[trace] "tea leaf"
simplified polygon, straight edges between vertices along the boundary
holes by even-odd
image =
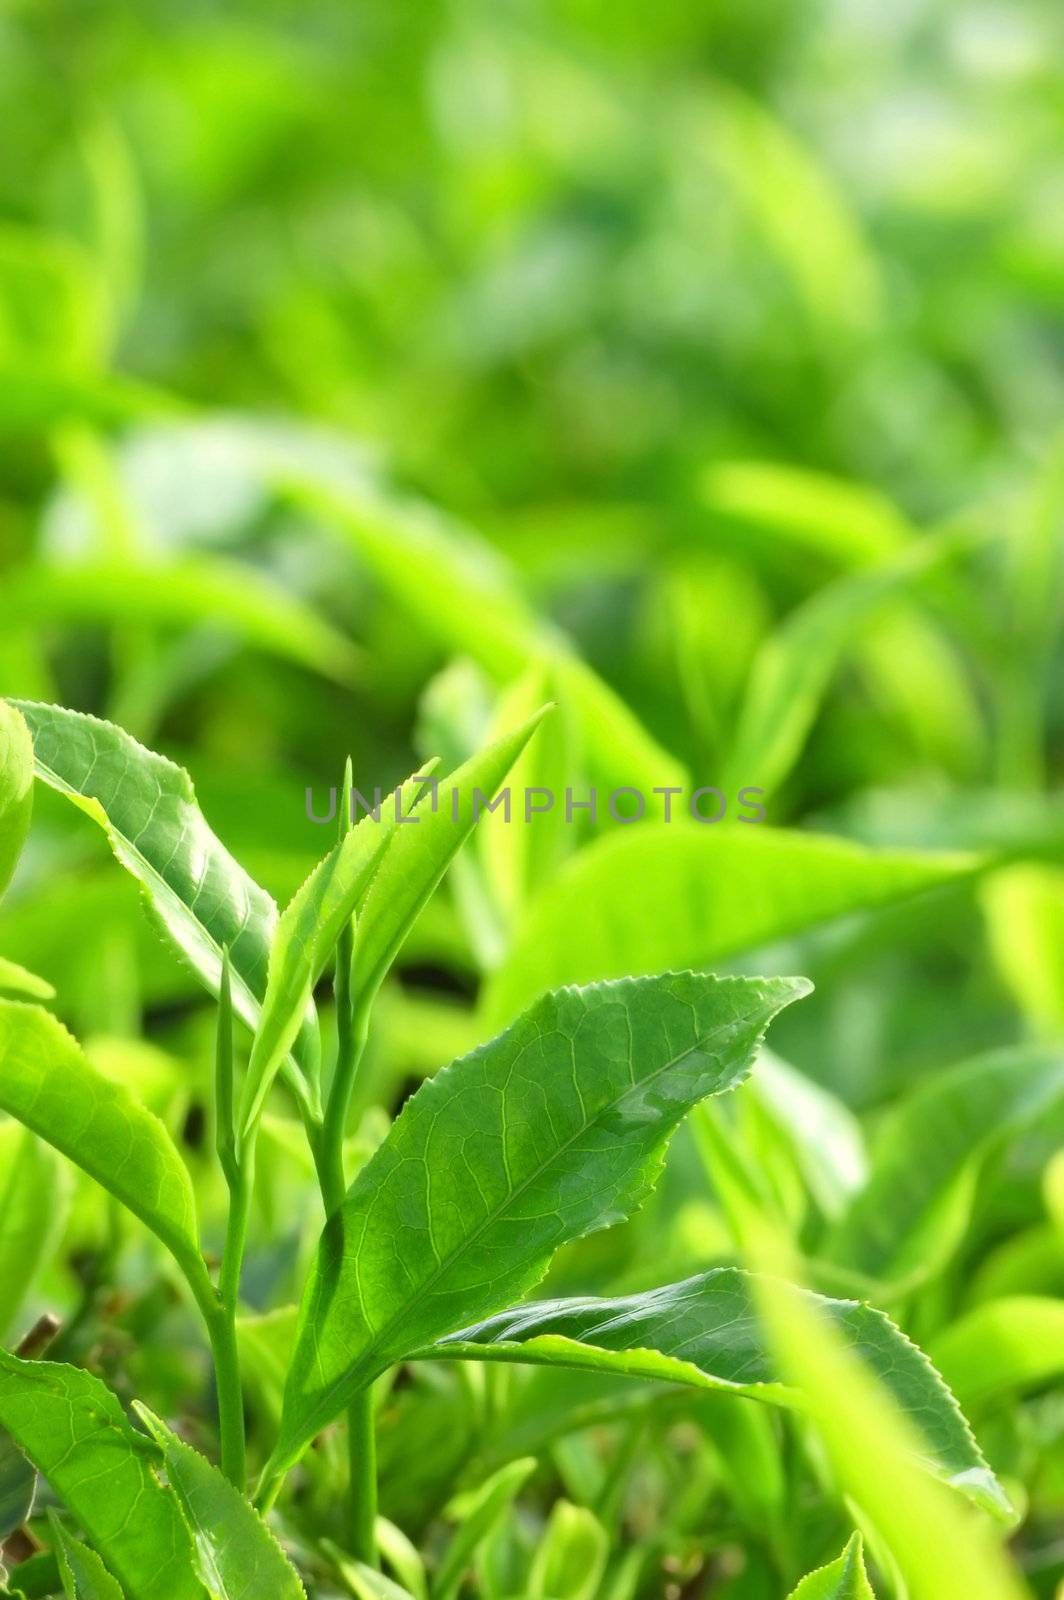
[[[682,974],[564,990],[544,998],[500,1037],[445,1069],[415,1094],[326,1227],[304,1295],[273,1471],[283,1469],[352,1396],[398,1358],[532,1287],[561,1244],[623,1219],[639,1206],[656,1183],[668,1137],[692,1105],[741,1081],[771,1018],[810,989],[804,979],[724,979]]]
[[[49,1518],[59,1563],[59,1568],[67,1600],[124,1600],[121,1588],[94,1551],[73,1537],[52,1511]]]
[[[792,613],[762,647],[755,661],[721,786],[728,794],[753,781],[771,794],[787,777],[805,742],[831,674],[841,655],[876,610],[886,601],[984,536],[981,530],[951,528],[940,534],[917,541],[887,564],[836,580]]]
[[[472,1359],[564,1367],[679,1383],[706,1390],[728,1391],[799,1409],[802,1396],[787,1386],[761,1326],[752,1274],[727,1266],[640,1294],[608,1299],[594,1298],[533,1302],[494,1316],[414,1352],[415,1357]],[[832,1299],[807,1292],[807,1299],[831,1322],[836,1332],[889,1389],[925,1440],[926,1465],[935,1475],[991,1509],[1000,1511],[1003,1497],[951,1393],[926,1357],[883,1312],[857,1301]]]
[[[1004,1139],[1064,1097],[1064,1050],[1030,1045],[1006,1050],[953,1066],[924,1081],[889,1117],[874,1153],[868,1183],[854,1198],[832,1235],[826,1252],[830,1259],[887,1282],[919,1281],[938,1270],[954,1249],[965,1228],[974,1184],[987,1157]]]
[[[861,1536],[855,1533],[840,1556],[834,1561],[805,1577],[792,1593],[789,1600],[876,1600],[865,1569]]]
[[[33,769],[33,746],[25,721],[13,705],[0,699],[0,895],[4,891],[11,878],[29,828],[32,807]]]
[[[32,733],[37,777],[67,797],[105,830],[117,860],[143,887],[150,913],[211,994],[218,995],[222,950],[227,947],[232,971],[234,1010],[254,1029],[266,987],[269,948],[278,913],[272,898],[249,877],[211,831],[198,808],[191,781],[183,769],[147,749],[117,727],[84,714],[33,702],[17,702]]]
[[[1064,1372],[1064,1302],[1045,1296],[1014,1296],[981,1304],[938,1333],[931,1346],[936,1364],[964,1405],[976,1405],[1014,1391],[1043,1386]]]
[[[142,1106],[123,1086],[108,1079],[92,1067],[71,1035],[52,1015],[22,1002],[0,1001],[0,1107],[92,1176],[150,1228],[168,1248],[191,1281],[202,1287],[207,1273],[199,1249],[194,1195],[188,1172],[161,1121]]]
[[[3,1298],[0,1304],[0,1339],[6,1338],[15,1323],[23,1299],[59,1241],[66,1218],[69,1194],[53,1152],[18,1123],[0,1123],[0,1282],[3,1286]],[[6,1074],[6,1064],[0,1056],[0,1081]]]
[[[433,1600],[451,1600],[459,1588],[465,1571],[481,1543],[491,1532],[537,1467],[535,1457],[524,1457],[508,1463],[490,1476],[474,1490],[466,1491],[454,1498],[445,1509],[445,1517],[458,1525],[441,1558],[433,1588]]]
[[[179,1504],[191,1539],[195,1570],[213,1600],[242,1600],[246,1595],[268,1596],[270,1600],[306,1600],[299,1576],[256,1511],[225,1477],[195,1450],[177,1437],[146,1407],[135,1402],[136,1411],[160,1449],[167,1480]]]
[[[471,758],[439,784],[438,797],[421,799],[405,824],[399,827],[366,896],[356,932],[352,990],[361,1006],[375,993],[404,940],[459,848],[475,827],[485,801],[491,801],[549,708],[544,708]]]
[[[292,1045],[311,999],[314,985],[383,860],[397,828],[396,806],[405,816],[418,786],[408,781],[398,799],[393,796],[377,821],[371,814],[362,818],[318,865],[282,913],[272,939],[265,996],[242,1091],[240,1121],[244,1133],[258,1116],[279,1064]]]
[[[151,1468],[151,1446],[128,1422],[114,1396],[97,1378],[71,1367],[44,1361],[26,1362],[0,1351],[0,1419],[75,1518],[131,1600],[204,1600],[204,1591],[192,1572],[191,1548],[174,1495],[162,1487]]]
[[[561,1499],[555,1503],[533,1561],[528,1584],[529,1600],[596,1600],[609,1553],[609,1539],[605,1529],[589,1509]]]
[[[185,557],[165,563],[146,561],[127,551],[120,558],[25,566],[5,588],[5,607],[13,622],[40,624],[48,620],[129,623],[160,627],[210,626],[223,629],[248,644],[349,686],[359,676],[360,654],[356,647],[307,605],[252,566],[216,557]]]
[[[55,998],[55,989],[50,983],[12,961],[0,956],[0,994],[46,1001]]]
[[[879,907],[971,874],[976,858],[902,851],[873,851],[847,841],[753,825],[691,828],[674,822],[620,830],[589,845],[566,863],[534,902],[502,966],[487,983],[482,1009],[484,1031],[499,1028],[536,996],[563,982],[583,982],[719,962],[849,913]]]

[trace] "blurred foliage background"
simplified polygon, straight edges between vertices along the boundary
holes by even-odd
[[[8,0],[0,10],[5,159],[0,167],[0,690],[109,716],[188,767],[214,830],[274,895],[288,897],[325,846],[303,800],[337,783],[348,751],[363,786],[391,785],[430,749],[453,761],[490,728],[499,696],[531,662],[560,708],[550,759],[568,782],[762,785],[772,823],[893,847],[1015,850],[1026,863],[941,893],[714,964],[812,974],[819,988],[773,1032],[780,1051],[871,1119],[905,1087],[966,1054],[1064,1029],[1064,874],[1044,859],[1060,846],[1064,695],[1061,623],[1064,240],[1064,37],[1054,0],[870,0],[479,3],[90,3]],[[201,1143],[212,1012],[154,937],[94,830],[42,794],[29,850],[0,917],[0,950],[56,984],[59,1011],[112,1069],[183,1126],[192,1162]],[[612,825],[604,816],[493,878],[499,844],[485,846],[429,909],[378,1012],[363,1100],[394,1108],[412,1083],[478,1035],[470,1000],[566,854]],[[1039,1174],[1063,1136],[1058,1115],[1011,1163],[920,1315],[932,1332],[989,1246],[1037,1233],[1036,1291],[1064,1293],[1064,1255],[1048,1242]],[[1044,1407],[1024,1427],[1000,1419],[1000,1457],[1016,1477],[1046,1445],[1031,1569],[1056,1580],[1064,1431]],[[443,1456],[413,1482],[401,1425],[381,1435],[385,1504],[412,1523],[442,1494]],[[644,1282],[647,1235],[582,1248],[580,1286]],[[281,1118],[271,1131],[285,1176],[262,1196],[269,1227],[298,1214],[304,1178]],[[720,1256],[722,1234],[697,1201],[670,1236],[679,1271]],[[267,1306],[307,1242],[295,1227],[282,1250],[253,1252],[246,1289]],[[665,1184],[666,1207],[704,1183],[681,1150]],[[986,1271],[1031,1289],[1011,1256]],[[454,1413],[439,1395],[441,1433],[460,1449]],[[75,1232],[92,1240],[103,1225],[85,1202]],[[136,1331],[122,1370],[137,1389]]]

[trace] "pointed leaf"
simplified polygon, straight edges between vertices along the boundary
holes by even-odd
[[[223,947],[228,949],[232,970],[234,1008],[246,1023],[254,1029],[266,986],[269,946],[278,915],[273,899],[246,874],[209,828],[199,809],[189,775],[111,724],[57,706],[18,701],[32,734],[37,777],[81,808],[104,829],[117,860],[143,886],[150,913],[211,994],[218,995]]]
[[[245,1132],[259,1114],[277,1068],[294,1041],[316,983],[342,934],[380,867],[399,827],[396,808],[405,816],[419,785],[409,781],[400,793],[382,805],[379,818],[366,814],[316,867],[281,915],[271,943],[266,991],[242,1092],[240,1123]]]
[[[138,1216],[165,1244],[191,1279],[202,1286],[207,1273],[199,1249],[195,1202],[189,1174],[163,1123],[121,1086],[94,1069],[64,1026],[48,1013],[26,1003],[0,1000],[0,1107],[84,1170]]]
[[[204,1600],[204,1592],[191,1567],[191,1547],[175,1498],[159,1483],[151,1464],[152,1447],[128,1422],[114,1396],[99,1380],[75,1368],[44,1361],[26,1362],[0,1351],[0,1424],[11,1433],[90,1539],[131,1600]]]
[[[33,747],[25,721],[11,703],[0,700],[0,895],[7,887],[28,831],[32,809],[33,765]]]
[[[0,1123],[0,1285],[4,1286],[0,1308],[0,1340],[5,1339],[14,1326],[23,1300],[59,1242],[68,1211],[68,1188],[54,1153],[18,1123]],[[0,1056],[0,1080],[6,1067]]]
[[[861,1536],[855,1533],[840,1556],[834,1561],[805,1577],[792,1593],[789,1600],[876,1600],[865,1569]]]
[[[94,1550],[73,1537],[53,1511],[49,1518],[58,1559],[60,1572],[67,1600],[124,1600],[121,1588]]]
[[[474,829],[485,802],[491,801],[548,709],[544,708],[509,733],[473,756],[439,785],[436,797],[424,797],[397,832],[367,895],[356,934],[352,991],[361,1003],[375,993],[409,931],[465,839]]]
[[[772,1017],[810,988],[803,979],[727,979],[681,974],[564,990],[545,997],[501,1036],[438,1074],[410,1100],[377,1153],[357,1176],[340,1211],[327,1224],[306,1289],[273,1468],[287,1466],[351,1396],[392,1363],[474,1314],[482,1316],[533,1286],[561,1244],[623,1219],[639,1207],[656,1182],[668,1137],[692,1105],[741,1081]]]
[[[166,1477],[180,1506],[192,1543],[196,1572],[213,1600],[244,1600],[248,1596],[260,1596],[275,1600],[305,1600],[305,1593],[298,1574],[257,1512],[223,1475],[200,1454],[173,1434],[164,1423],[144,1406],[136,1404],[137,1411],[161,1451]]]
[[[961,878],[975,868],[975,858],[865,849],[847,841],[753,825],[690,826],[676,821],[619,830],[591,844],[565,864],[533,904],[506,959],[487,985],[483,1006],[484,1028],[496,1030],[539,994],[560,984],[711,964],[801,932],[835,917],[884,905]]]
[[[619,1374],[741,1394],[788,1407],[801,1406],[801,1396],[786,1385],[761,1327],[751,1274],[731,1267],[714,1269],[681,1282],[631,1296],[531,1302],[450,1335],[415,1353],[416,1357],[491,1360]],[[929,1470],[980,1503],[1000,1510],[1002,1495],[950,1391],[926,1357],[884,1313],[857,1301],[832,1299],[810,1293],[806,1297],[832,1324],[846,1343],[884,1383],[926,1439]]]
[[[1064,1047],[1032,1046],[1000,1051],[948,1068],[927,1079],[891,1113],[875,1149],[868,1181],[855,1197],[830,1239],[828,1253],[832,1260],[889,1283],[917,1282],[940,1268],[956,1246],[966,1227],[972,1188],[988,1155],[1011,1135],[1064,1098]]]

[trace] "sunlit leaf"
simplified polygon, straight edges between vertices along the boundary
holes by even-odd
[[[354,1394],[394,1361],[475,1315],[485,1315],[535,1284],[561,1244],[622,1219],[640,1206],[657,1179],[667,1138],[692,1105],[741,1081],[772,1016],[809,990],[803,979],[717,979],[684,974],[565,990],[544,998],[503,1035],[440,1073],[414,1096],[327,1226],[306,1288],[274,1468],[285,1467]]]

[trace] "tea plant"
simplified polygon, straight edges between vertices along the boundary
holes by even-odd
[[[190,1393],[137,1394],[130,1414],[97,1375],[48,1356],[49,1327],[0,1359],[0,1422],[19,1452],[6,1458],[8,1532],[32,1518],[33,1535],[6,1576],[10,1593],[141,1599],[349,1593],[454,1597],[475,1565],[481,1593],[554,1597],[642,1593],[649,1547],[612,1551],[608,1530],[653,1414],[635,1414],[593,1511],[559,1498],[530,1563],[501,1533],[535,1462],[527,1454],[545,1417],[515,1408],[497,1381],[512,1365],[583,1377],[584,1397],[557,1437],[593,1420],[598,1393],[623,1418],[628,1383],[668,1414],[685,1392],[764,1510],[783,1570],[794,1561],[770,1490],[776,1447],[765,1407],[814,1420],[832,1457],[831,1385],[857,1385],[842,1429],[881,1429],[879,1469],[955,1519],[962,1497],[1006,1521],[1013,1511],[940,1374],[885,1313],[860,1300],[805,1291],[782,1310],[775,1270],[791,1271],[757,1171],[743,1166],[750,1142],[716,1114],[754,1070],[770,1022],[810,990],[803,978],[715,977],[689,970],[542,989],[534,961],[521,961],[532,1003],[501,975],[486,1010],[514,1020],[418,1088],[372,1152],[352,1143],[349,1112],[380,985],[441,878],[478,822],[478,794],[493,795],[539,735],[542,711],[507,729],[440,780],[428,767],[396,790],[391,810],[353,822],[351,766],[341,793],[339,839],[280,913],[205,823],[186,773],[106,721],[26,700],[2,705],[0,861],[8,878],[28,830],[33,775],[97,822],[171,947],[218,1001],[212,1112],[215,1160],[229,1198],[217,1270],[204,1256],[190,1170],[165,1125],[116,1075],[100,1070],[44,1006],[32,975],[5,966],[0,1011],[0,1109],[93,1180],[168,1251],[212,1355],[217,1434],[210,1438]],[[978,1090],[938,1082],[839,1220],[819,1271],[904,1285],[929,1267],[927,1245],[980,1127],[1001,1129],[1064,1091],[1064,1060],[1036,1051],[988,1062]],[[723,1265],[631,1293],[527,1300],[560,1248],[639,1213],[661,1177],[665,1147],[690,1115],[727,1212],[769,1275]],[[432,1371],[456,1364],[482,1421],[473,1476],[422,1553],[377,1508],[378,1407],[397,1369]],[[241,1289],[268,1105],[281,1094],[296,1108],[325,1223],[295,1304],[247,1315]],[[902,867],[839,857],[823,872],[824,845],[810,840],[803,903],[825,890],[854,906],[911,889]],[[11,1177],[4,1222],[10,1323],[36,1269],[30,1218],[45,1193],[31,1164],[20,1253],[10,1239],[24,1175]],[[839,1558],[801,1581],[795,1595],[869,1595],[858,1535]],[[983,1523],[966,1532],[986,1594],[1011,1592]],[[330,972],[335,1005],[328,1049],[315,997]],[[33,1472],[54,1498],[47,1524],[33,1517]],[[548,964],[571,931],[560,924],[539,948]],[[680,1562],[688,1538],[679,1519],[666,1537]],[[346,1443],[346,1475],[334,1455],[337,1426]],[[752,900],[737,916],[773,914]],[[405,1448],[432,1448],[415,1430]],[[910,1569],[911,1593],[931,1592]],[[238,1028],[251,1034],[243,1066]]]

